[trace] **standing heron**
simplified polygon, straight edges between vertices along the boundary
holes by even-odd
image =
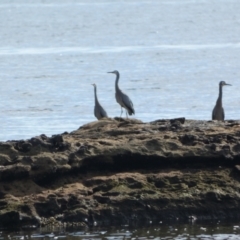
[[[217,120],[224,121],[225,116],[224,114],[224,110],[222,106],[222,87],[227,85],[230,86],[232,85],[230,84],[228,84],[224,81],[220,81],[219,86],[219,94],[218,98],[216,102],[216,104],[212,112],[212,120]]]
[[[120,104],[121,108],[121,113],[120,117],[121,117],[123,110],[122,108],[125,108],[126,112],[126,117],[128,117],[128,113],[130,115],[135,114],[135,112],[132,101],[131,100],[126,94],[121,91],[118,85],[119,80],[120,76],[119,72],[116,69],[115,71],[109,72],[107,73],[112,73],[116,75],[115,88],[116,94],[115,92],[116,101]]]
[[[95,104],[94,109],[94,113],[95,117],[99,120],[104,117],[108,117],[106,112],[99,102],[97,96],[97,87],[95,83],[91,85],[95,86],[94,87]]]

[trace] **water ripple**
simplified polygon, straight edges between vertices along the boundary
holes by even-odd
[[[89,54],[108,53],[129,52],[133,52],[140,51],[138,52],[147,51],[151,51],[160,49],[165,50],[201,50],[206,49],[210,50],[212,49],[235,48],[240,48],[240,43],[217,43],[215,44],[200,44],[166,45],[144,46],[120,46],[114,47],[108,46],[95,48],[87,47],[65,47],[43,48],[0,48],[0,55],[30,55],[53,54],[74,53]]]

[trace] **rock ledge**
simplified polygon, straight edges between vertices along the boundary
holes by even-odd
[[[128,119],[116,118],[114,119],[105,119],[87,124],[70,133],[65,133],[49,137],[42,135],[27,140],[0,142],[0,226],[29,226],[52,225],[95,226],[138,224],[171,220],[220,219],[240,219],[240,121],[227,121],[223,122],[186,120],[182,118],[167,120],[157,120],[147,124],[135,119]]]

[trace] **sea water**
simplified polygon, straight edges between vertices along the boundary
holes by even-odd
[[[221,80],[233,85],[223,88],[223,103],[226,119],[240,119],[240,27],[240,0],[129,0],[125,1],[117,0],[78,0],[34,0],[1,0],[0,5],[0,119],[0,140],[26,139],[41,134],[51,135],[75,130],[84,124],[96,120],[93,113],[94,101],[93,83],[97,84],[98,98],[110,117],[120,116],[121,110],[115,99],[115,75],[106,73],[117,69],[120,73],[119,87],[132,99],[136,113],[134,117],[145,122],[166,118],[185,117],[189,119],[209,120],[218,95],[218,85]]]
[[[0,239],[7,240],[13,239],[16,240],[24,240],[29,239],[36,240],[40,239],[47,240],[51,239],[58,240],[62,239],[71,240],[173,240],[171,239],[180,240],[240,240],[240,229],[239,225],[222,223],[218,221],[219,222],[204,224],[166,224],[160,223],[155,226],[136,227],[120,226],[117,228],[104,228],[96,227],[92,229],[87,228],[83,229],[67,229],[47,228],[35,230],[19,230],[11,231],[3,230],[0,234]]]

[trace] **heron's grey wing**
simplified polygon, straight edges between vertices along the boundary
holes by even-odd
[[[223,121],[225,119],[225,115],[223,107],[222,109],[222,117]]]
[[[95,105],[94,109],[94,113],[95,117],[99,120],[101,117],[99,113],[99,111],[98,106]]]
[[[132,113],[135,114],[135,112],[133,104],[131,100],[126,94],[122,93],[122,101],[128,110],[129,114],[131,115]]]
[[[102,106],[100,104],[100,113],[101,117],[108,117],[106,112]]]

